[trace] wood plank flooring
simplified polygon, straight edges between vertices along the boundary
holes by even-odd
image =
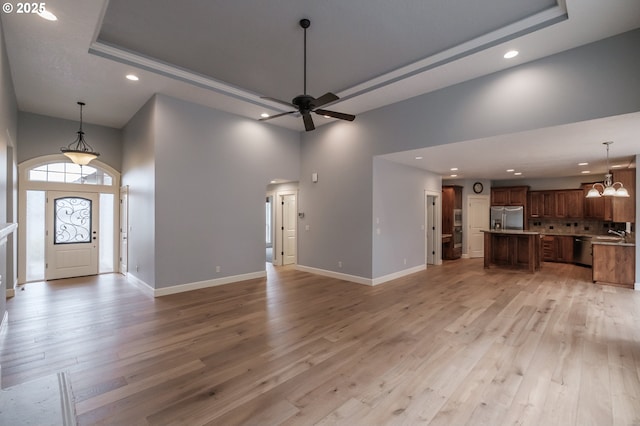
[[[156,425],[305,425],[320,424],[377,425],[382,424],[485,425],[639,425],[640,417],[640,292],[590,283],[590,270],[573,265],[546,263],[537,274],[483,268],[481,259],[461,259],[373,288],[283,268],[268,268],[268,278],[157,298],[146,296],[119,274],[30,284],[8,301],[9,324],[0,341],[3,388],[60,371],[69,371],[75,397],[79,424]]]

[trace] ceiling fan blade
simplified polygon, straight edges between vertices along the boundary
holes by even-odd
[[[317,114],[338,119],[350,121],[354,121],[355,117],[355,115],[354,115],[343,113],[328,110],[318,109],[317,109],[313,111]]]
[[[307,112],[302,115],[306,131],[311,131],[315,129],[315,127],[311,116],[310,113]]]
[[[311,104],[314,107],[319,107],[328,103],[338,100],[339,98],[338,96],[330,92],[327,93],[312,101]]]
[[[295,111],[291,111],[282,113],[267,117],[261,118],[260,117],[259,121],[264,121],[279,117],[291,114],[298,112],[297,110]]]
[[[294,105],[289,102],[288,102],[278,99],[270,97],[261,97],[261,99],[268,100],[282,104],[295,107]]]

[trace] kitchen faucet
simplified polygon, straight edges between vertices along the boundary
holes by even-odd
[[[621,231],[611,230],[611,229],[607,232],[616,235],[619,237],[624,238],[626,234],[626,231]]]

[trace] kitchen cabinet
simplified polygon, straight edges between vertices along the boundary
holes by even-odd
[[[527,200],[528,186],[517,186],[515,187],[509,187],[491,188],[491,206],[527,206]]]
[[[563,218],[580,219],[584,218],[585,202],[585,194],[582,188],[577,190],[561,190],[539,191],[533,191],[529,192],[529,218]]]
[[[587,192],[593,187],[593,183],[582,184],[584,200],[584,219],[591,219],[607,221],[612,221],[613,218],[612,213],[612,201],[611,197],[586,198]]]
[[[593,243],[593,259],[592,280],[595,282],[618,285],[630,288],[634,288],[635,276],[635,245],[609,244],[599,244]]]
[[[629,193],[630,197],[626,198],[614,197],[584,198],[584,219],[596,219],[605,221],[622,222],[635,222],[635,169],[613,170],[613,181],[622,183]],[[582,184],[583,197],[585,197],[589,190],[593,187],[593,183]],[[601,190],[600,184],[595,187]]]
[[[550,191],[531,191],[529,194],[528,204],[529,208],[529,218],[553,218],[555,215],[555,194]]]
[[[612,222],[635,222],[635,169],[625,169],[623,170],[613,170],[613,178],[614,182],[621,182],[629,193],[630,197],[626,198],[616,197],[612,197],[611,201],[612,205]]]
[[[567,190],[555,191],[555,218],[569,218],[582,219],[584,216],[584,194],[582,189],[577,190]]]
[[[569,263],[573,263],[573,256],[574,236],[554,236],[546,235],[542,237],[542,257],[544,261]]]

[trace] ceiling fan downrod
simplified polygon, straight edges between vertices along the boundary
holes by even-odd
[[[304,18],[299,21],[300,26],[304,29],[304,55],[303,73],[304,77],[303,84],[303,94],[307,95],[307,36],[306,31],[308,27],[309,29],[310,24],[310,20],[305,18]]]

